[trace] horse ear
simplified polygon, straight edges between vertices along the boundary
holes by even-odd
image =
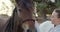
[[[27,6],[29,6],[27,7],[31,6],[32,1],[30,0],[23,0],[23,3]]]

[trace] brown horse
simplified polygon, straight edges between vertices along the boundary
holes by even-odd
[[[14,10],[12,15],[8,21],[7,20],[8,25],[6,27],[5,32],[35,32],[35,28],[34,23],[35,25],[34,20],[32,15],[34,10],[33,7],[33,1],[31,0],[15,0],[17,4],[15,9]]]

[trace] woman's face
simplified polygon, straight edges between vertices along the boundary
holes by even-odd
[[[58,13],[54,11],[53,12],[51,16],[51,20],[54,25],[58,25],[60,22],[60,18],[58,18]]]

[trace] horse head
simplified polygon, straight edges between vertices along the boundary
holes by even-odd
[[[31,29],[32,31],[36,28],[34,26],[35,22],[34,24],[33,14],[32,16],[34,10],[33,7],[33,1],[31,0],[16,0],[17,5],[17,9],[18,9],[20,13],[19,17],[22,19],[21,24],[22,24],[22,28],[25,30]]]

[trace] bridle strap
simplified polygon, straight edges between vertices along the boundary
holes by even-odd
[[[33,19],[25,19],[27,20],[23,20],[23,23],[27,21],[31,21],[34,22],[36,21]]]
[[[17,7],[17,15],[20,16],[20,12],[18,6]]]

